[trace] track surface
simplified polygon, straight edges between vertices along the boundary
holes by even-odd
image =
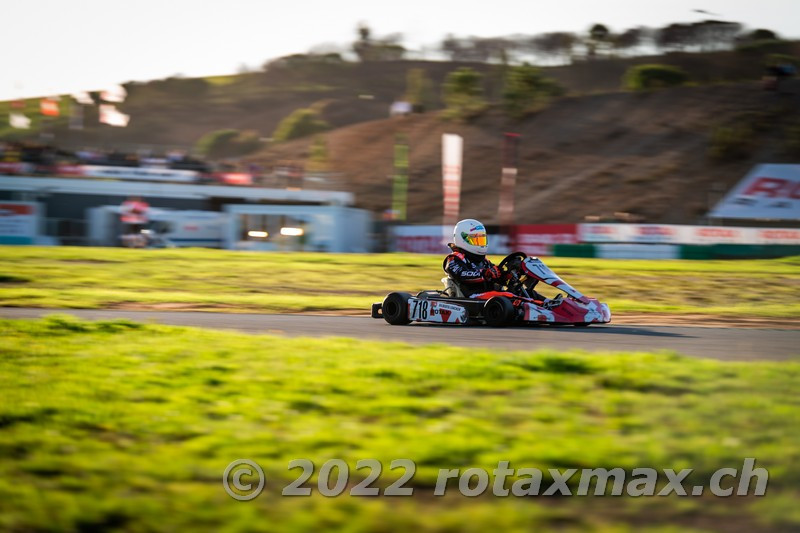
[[[563,349],[575,348],[591,351],[648,351],[671,350],[692,356],[731,360],[748,360],[769,359],[773,360],[800,359],[800,330],[634,325],[593,326],[586,328],[562,327],[522,327],[497,329],[482,327],[441,326],[426,324],[415,324],[408,326],[391,326],[383,321],[364,317],[287,314],[232,314],[228,313],[101,310],[0,308],[0,318],[33,318],[56,312],[66,313],[90,320],[123,318],[138,321],[219,329],[232,329],[250,333],[266,333],[293,336],[337,336],[386,341],[400,341],[417,344],[438,343],[453,345],[521,350],[539,349],[544,347]]]

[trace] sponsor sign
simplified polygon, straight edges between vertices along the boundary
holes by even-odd
[[[415,253],[438,254],[447,254],[449,250],[446,245],[449,240],[445,226],[399,226],[394,229],[394,251]]]
[[[186,182],[191,183],[196,181],[200,175],[198,172],[187,170],[166,169],[142,167],[121,167],[107,166],[87,165],[83,167],[83,175],[89,177],[99,177],[116,178],[128,180]]]
[[[557,244],[574,244],[578,242],[578,236],[577,225],[573,224],[557,224],[555,225],[522,225],[514,226],[510,248],[514,251],[522,251],[528,255],[537,256],[543,256],[552,254],[552,245]]]
[[[579,242],[590,243],[628,243],[651,244],[683,244],[700,245],[723,244],[800,244],[800,229],[782,228],[762,228],[711,226],[611,224],[579,224],[578,233]]]
[[[29,202],[0,202],[0,241],[11,243],[27,244],[33,242],[37,235],[38,225],[38,204]]]
[[[800,229],[778,228],[761,228],[752,230],[755,234],[756,243],[761,244],[769,244],[778,245],[782,244],[789,245],[796,245],[800,244]]]
[[[800,165],[763,164],[755,167],[712,209],[708,216],[718,218],[800,220]]]
[[[0,162],[0,174],[27,174],[31,173],[35,170],[35,166],[31,163],[19,162]]]

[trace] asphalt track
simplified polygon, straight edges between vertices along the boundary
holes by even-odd
[[[635,325],[607,325],[584,328],[566,327],[520,327],[496,329],[478,326],[442,326],[427,324],[414,324],[407,326],[391,326],[383,321],[364,317],[297,314],[234,314],[228,313],[55,309],[0,308],[0,318],[33,318],[56,312],[70,314],[89,320],[124,318],[137,321],[218,329],[231,329],[249,333],[263,333],[296,336],[328,337],[335,336],[386,341],[401,341],[416,344],[438,343],[474,347],[486,347],[514,350],[527,350],[545,348],[567,349],[574,348],[590,351],[673,351],[692,356],[728,360],[800,360],[800,329],[736,328]]]

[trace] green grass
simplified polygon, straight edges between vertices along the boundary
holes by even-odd
[[[10,531],[82,531],[112,529],[131,531],[477,531],[495,530],[627,531],[730,530],[731,526],[790,531],[800,525],[792,506],[800,479],[800,427],[797,423],[800,362],[731,363],[687,358],[671,353],[496,352],[439,346],[417,347],[342,339],[291,339],[122,322],[83,322],[62,314],[35,321],[0,320],[0,529]],[[716,468],[740,466],[744,457],[754,457],[771,472],[769,490],[764,498],[469,498],[430,496],[437,469],[476,466],[490,469],[504,459],[516,466],[547,468],[620,467],[695,468],[691,481],[705,482]],[[318,465],[331,458],[343,458],[353,467],[358,459],[410,458],[417,463],[413,498],[285,498],[279,494],[297,472],[286,472],[289,460],[308,457]],[[262,464],[268,481],[265,493],[252,502],[235,502],[222,491],[221,474],[228,462],[248,457]]]
[[[129,305],[155,306],[173,303],[200,309],[217,309],[227,311],[289,311],[356,310],[367,312],[370,304],[394,290],[413,292],[440,287],[442,257],[408,254],[362,254],[252,253],[197,249],[163,250],[134,250],[103,248],[0,247],[0,306],[32,307],[101,308]],[[744,317],[796,317],[800,312],[800,258],[729,261],[664,261],[549,258],[546,263],[580,291],[609,303],[613,312],[695,313]],[[542,292],[550,296],[556,292],[545,287]]]

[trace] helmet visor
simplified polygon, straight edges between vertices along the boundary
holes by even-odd
[[[485,231],[478,231],[470,233],[462,232],[461,236],[468,244],[482,247],[487,246],[487,236]]]

